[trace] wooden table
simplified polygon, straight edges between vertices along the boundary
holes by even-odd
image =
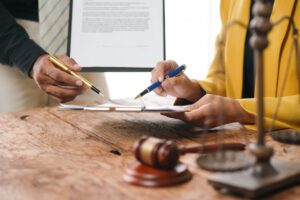
[[[194,199],[238,199],[238,198],[218,193],[208,184],[206,178],[210,173],[198,168],[195,163],[196,155],[184,155],[181,160],[189,165],[190,169],[194,176],[190,182],[173,187],[163,188],[146,188],[129,185],[122,180],[122,175],[125,167],[133,160],[132,145],[136,140],[145,135],[175,140],[177,144],[194,145],[201,142],[204,135],[207,141],[215,144],[220,138],[220,132],[215,131],[205,134],[201,130],[190,127],[177,120],[169,119],[156,113],[116,113],[69,111],[60,111],[55,106],[21,112],[0,115],[0,199],[120,199],[124,200],[131,199],[155,200]],[[232,124],[225,129],[233,129],[225,131],[224,140],[228,142],[237,142],[254,141],[255,133],[250,131],[240,130],[240,125]],[[276,156],[296,161],[300,161],[300,146],[286,145],[278,143],[267,137],[267,141],[275,147]],[[300,199],[300,186],[295,186],[267,198],[274,200]]]

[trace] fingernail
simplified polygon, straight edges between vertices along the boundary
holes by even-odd
[[[79,80],[78,80],[75,82],[76,86],[83,86],[83,82]]]
[[[74,65],[73,66],[73,67],[80,71],[81,71],[81,67],[77,64],[76,64]]]
[[[164,79],[161,75],[158,79],[161,83]]]

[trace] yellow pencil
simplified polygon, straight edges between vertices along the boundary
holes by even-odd
[[[70,69],[69,68],[67,65],[53,56],[48,56],[48,60],[54,64],[55,66],[71,75],[79,79],[89,88],[98,94],[103,96],[99,89],[98,89],[90,82],[83,77],[79,75]]]

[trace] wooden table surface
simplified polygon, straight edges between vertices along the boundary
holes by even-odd
[[[164,188],[146,188],[129,185],[122,180],[123,169],[134,160],[132,149],[133,143],[144,135],[170,139],[175,140],[177,144],[192,145],[202,142],[203,138],[210,143],[216,143],[222,136],[218,130],[207,133],[189,126],[177,120],[169,119],[157,113],[117,113],[70,111],[60,111],[55,106],[21,112],[4,114],[0,115],[0,199],[116,199],[135,199],[152,200],[161,199],[165,200],[184,199],[188,200],[223,199],[239,199],[235,197],[218,193],[207,183],[207,177],[210,173],[198,168],[194,162],[198,155],[188,155],[182,156],[182,161],[188,164],[189,168],[193,174],[193,178],[190,182],[176,186]],[[224,138],[225,142],[241,142],[254,141],[255,133],[250,131],[240,130],[240,125],[232,124],[226,127]],[[267,137],[267,141],[275,147],[276,156],[295,161],[300,161],[300,146],[280,144]],[[300,199],[300,186],[295,186],[266,198],[275,200]]]

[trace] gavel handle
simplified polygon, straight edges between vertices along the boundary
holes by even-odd
[[[241,143],[225,143],[221,144],[208,144],[191,147],[187,147],[183,146],[179,148],[181,156],[187,153],[210,153],[215,152],[219,150],[227,150],[240,151],[245,150],[246,145]]]

